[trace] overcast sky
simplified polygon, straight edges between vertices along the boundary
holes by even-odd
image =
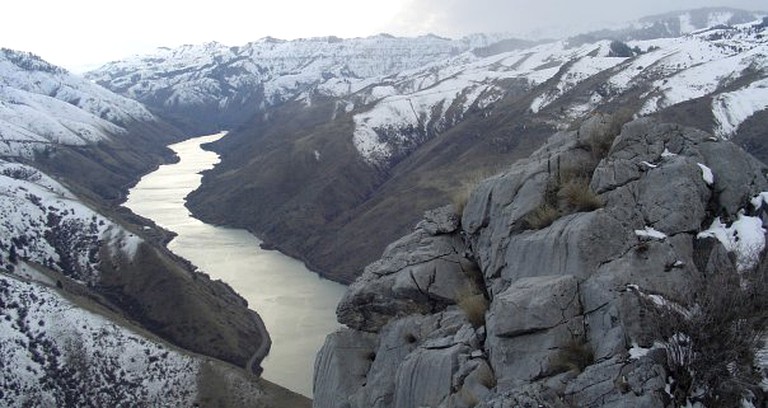
[[[397,35],[418,35],[430,33],[452,37],[478,32],[545,33],[589,29],[631,20],[647,15],[682,9],[712,6],[727,6],[753,10],[767,10],[768,4],[763,0],[540,0],[253,0],[180,1],[175,0],[8,0],[3,6],[3,21],[0,25],[0,46],[35,53],[53,63],[77,71],[134,54],[150,52],[157,47],[216,41],[229,45],[240,45],[268,36],[286,39],[320,36],[359,37],[385,32]]]

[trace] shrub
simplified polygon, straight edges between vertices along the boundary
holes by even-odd
[[[632,48],[629,47],[626,43],[616,40],[615,40],[610,43],[609,57],[613,57],[630,58],[634,56],[634,52]]]
[[[557,209],[546,203],[544,203],[532,211],[524,217],[524,222],[527,228],[537,230],[542,229],[550,225],[561,216],[560,215]]]
[[[674,382],[673,392],[676,404],[684,405],[689,401],[702,403],[708,407],[723,407],[740,406],[741,400],[747,396],[763,396],[760,386],[763,377],[756,365],[756,352],[762,347],[768,325],[768,285],[766,281],[766,263],[762,262],[760,267],[740,273],[729,271],[720,271],[703,279],[698,289],[695,304],[686,310],[677,307],[661,306],[647,299],[643,301],[645,307],[650,313],[651,330],[659,335],[667,353],[667,365]]]
[[[581,372],[588,366],[594,363],[594,353],[590,347],[584,342],[574,338],[561,347],[555,355],[551,363],[551,368],[555,373],[559,373],[571,371]]]

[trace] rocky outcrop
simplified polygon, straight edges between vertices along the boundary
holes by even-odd
[[[722,270],[732,273],[744,265],[738,260],[763,248],[747,248],[737,243],[765,234],[753,198],[768,188],[765,166],[732,144],[695,129],[643,119],[626,124],[618,136],[613,117],[596,115],[574,131],[558,133],[529,158],[515,163],[508,170],[480,183],[473,191],[459,220],[451,217],[451,206],[430,212],[413,232],[387,247],[381,259],[368,266],[338,305],[338,319],[348,327],[330,337],[320,352],[315,374],[316,390],[315,407],[406,407],[627,406],[648,407],[671,406],[681,402],[674,383],[666,339],[648,321],[650,307],[684,311],[696,304],[700,284]],[[352,370],[342,364],[320,363],[349,357],[341,337],[362,344],[369,361],[357,361]],[[710,226],[738,222],[752,215],[752,231],[712,233]],[[543,222],[544,207],[553,215]],[[598,138],[607,143],[601,151]],[[324,388],[333,383],[336,391]],[[719,236],[722,242],[707,237]]]

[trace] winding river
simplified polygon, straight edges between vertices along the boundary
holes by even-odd
[[[179,163],[162,166],[154,172],[145,176],[130,192],[125,206],[136,213],[153,220],[159,225],[179,235],[167,245],[173,252],[189,260],[212,278],[223,280],[248,301],[250,307],[260,314],[272,339],[272,346],[269,356],[262,362],[264,378],[306,396],[312,397],[312,374],[315,355],[321,346],[326,335],[339,327],[335,319],[335,308],[345,289],[343,285],[323,279],[306,268],[303,263],[275,251],[267,251],[260,248],[261,240],[244,230],[213,226],[193,218],[184,204],[186,196],[200,185],[201,171],[212,168],[219,160],[217,153],[203,151],[200,145],[219,139],[224,133],[191,139],[169,146],[180,158]]]

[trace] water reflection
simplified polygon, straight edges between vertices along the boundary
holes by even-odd
[[[211,226],[193,218],[184,204],[184,197],[200,185],[200,172],[213,167],[219,160],[216,154],[202,150],[199,145],[221,138],[223,133],[193,139],[170,146],[181,159],[178,163],[162,166],[156,171],[144,177],[131,191],[125,206],[179,235],[167,245],[173,252],[189,260],[215,279],[221,279],[229,284],[249,302],[249,306],[260,314],[266,325],[273,342],[270,354],[263,362],[263,377],[299,393],[311,396],[311,380],[315,354],[322,344],[326,335],[337,328],[334,309],[346,287],[330,281],[321,279],[298,261],[275,251],[261,250],[259,239],[243,230]]]

